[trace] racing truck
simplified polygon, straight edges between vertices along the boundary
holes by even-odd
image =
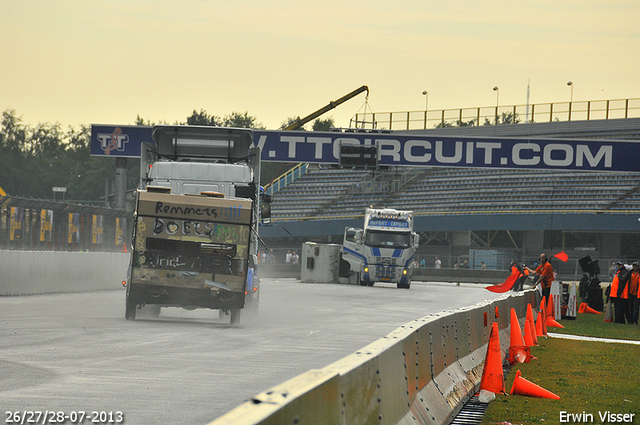
[[[345,228],[343,243],[341,250],[341,275],[346,276],[355,274],[360,286],[372,286],[377,282],[383,282],[396,283],[398,288],[410,288],[412,274],[416,264],[415,259],[415,253],[419,243],[419,236],[413,232],[414,224],[414,216],[412,211],[405,211],[387,208],[382,209],[366,208],[364,222],[364,229],[349,227]]]
[[[162,307],[179,307],[187,309],[206,308],[219,310],[221,318],[228,314],[231,324],[239,324],[242,309],[256,312],[259,304],[259,281],[256,274],[260,192],[259,188],[260,156],[259,148],[252,147],[252,135],[251,130],[241,129],[190,126],[155,126],[152,133],[155,146],[143,143],[140,187],[137,192],[132,250],[126,286],[125,318],[129,320],[135,319],[137,311],[143,308],[157,315]]]

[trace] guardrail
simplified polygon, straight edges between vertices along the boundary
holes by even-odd
[[[498,322],[502,353],[507,353],[509,342],[509,312],[513,307],[524,322],[527,304],[538,305],[537,292],[531,290],[480,303],[470,307],[427,316],[409,323],[354,353],[324,368],[311,370],[261,393],[214,421],[209,425],[334,424],[420,424],[439,425],[449,423],[479,387],[492,322]]]
[[[640,117],[640,98],[546,103],[540,104],[495,106],[434,110],[369,113],[355,114],[354,122],[376,123],[374,128],[392,130],[410,130],[447,127],[514,124],[523,123],[585,120],[616,119]]]

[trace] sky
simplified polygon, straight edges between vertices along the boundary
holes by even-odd
[[[573,101],[640,98],[640,3],[636,0],[461,0],[452,2],[425,0],[320,0],[180,0],[0,0],[0,110],[14,110],[25,124],[59,123],[63,128],[94,124],[134,124],[137,116],[151,122],[182,123],[196,109],[218,116],[245,111],[268,129],[277,129],[289,117],[303,117],[365,84],[370,89],[367,105],[363,93],[321,116],[334,119],[337,127],[348,127],[350,119],[358,112],[422,111],[428,102],[428,110],[527,104],[527,84],[531,84],[529,103],[569,102],[571,94],[567,81],[573,82]]]

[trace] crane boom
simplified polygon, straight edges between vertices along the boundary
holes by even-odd
[[[368,96],[369,91],[368,86],[364,85],[359,88],[334,101],[331,102],[322,108],[303,118],[298,118],[282,129],[285,130],[293,130],[297,129],[301,127],[308,122],[322,115],[332,109],[352,98],[365,91],[366,91]]]

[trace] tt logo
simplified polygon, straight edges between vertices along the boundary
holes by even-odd
[[[129,141],[129,136],[125,134],[122,134],[122,129],[118,127],[111,133],[101,133],[97,135],[98,141],[100,142],[102,150],[104,151],[106,155],[110,155],[111,152],[116,151],[121,152],[125,150],[125,146]]]

